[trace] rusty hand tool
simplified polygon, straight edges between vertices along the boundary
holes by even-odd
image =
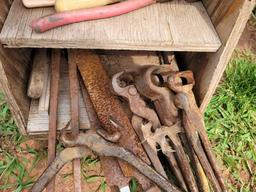
[[[146,162],[150,163],[150,162],[135,132],[127,115],[123,109],[119,101],[116,97],[111,91],[111,87],[109,78],[104,68],[98,55],[92,51],[84,50],[72,50],[72,54],[73,53],[84,83],[89,95],[96,113],[101,124],[103,129],[109,133],[113,133],[118,132],[121,136],[118,142],[121,146],[130,151]],[[118,160],[119,163],[124,175],[128,177],[135,177],[142,188],[145,191],[152,186],[152,182],[128,164],[122,161],[123,160]],[[121,126],[114,126],[113,120],[119,125]]]
[[[60,152],[60,154],[51,162],[47,168],[40,177],[34,184],[30,190],[30,192],[42,192],[46,186],[46,185],[50,183],[54,177],[61,169],[65,164],[75,159],[83,158],[84,157],[92,154],[91,151],[84,147],[74,147],[72,148],[67,148]]]
[[[68,63],[69,67],[69,82],[70,98],[71,108],[70,106],[71,118],[71,131],[73,136],[76,137],[79,133],[79,98],[78,93],[79,89],[78,86],[79,86],[78,82],[77,67],[75,62],[70,58],[69,59]],[[81,184],[81,166],[80,159],[74,159],[73,162],[73,167],[74,187],[74,191],[76,192],[80,192],[82,191]]]
[[[69,138],[67,135],[63,135],[62,140],[67,146],[74,146],[79,145],[88,147],[90,149],[99,155],[109,157],[107,156],[113,157],[124,160],[134,167],[144,175],[158,185],[158,186],[166,191],[180,191],[175,185],[169,182],[161,175],[156,171],[149,166],[146,162],[137,157],[132,153],[122,147],[120,147],[117,145],[107,141],[99,135],[93,132],[89,132],[87,133],[80,133],[79,137],[78,138],[74,140]]]
[[[163,148],[167,149],[165,150],[164,151],[164,155],[167,157],[170,167],[176,178],[179,186],[187,192],[187,188],[177,162],[174,155],[173,156],[174,149],[173,151],[170,145],[167,146],[166,143],[162,142],[166,140],[165,136],[161,138],[160,137],[153,141],[148,141],[152,144],[150,145],[145,137],[144,138],[145,133],[143,133],[142,128],[142,127],[144,123],[142,118],[136,115],[133,115],[132,120],[132,124],[134,128],[139,136],[141,141],[151,160],[153,165],[156,166],[155,168],[159,173],[163,175],[163,173],[165,174],[164,170],[161,171],[163,172],[160,172],[162,168],[161,161],[160,163],[157,155],[157,151],[156,148],[159,144],[160,143],[164,143],[165,145]],[[152,126],[148,127],[147,133],[152,133],[150,130],[153,128],[151,127]],[[146,129],[144,129],[144,132],[146,132]],[[160,142],[156,142],[158,141],[162,141]],[[164,134],[161,135],[164,136]],[[156,156],[155,158],[153,157]]]
[[[180,135],[182,143],[183,143],[184,149],[189,158],[191,162],[190,164],[191,164],[192,169],[193,169],[196,176],[196,180],[198,184],[199,191],[206,192],[211,192],[208,180],[198,158],[195,153],[192,147],[189,143],[187,137],[186,137],[184,128],[182,126],[182,132],[185,133]]]
[[[52,163],[40,177],[38,181],[32,186],[31,192],[41,192],[54,175],[60,170],[63,165],[69,161],[73,160],[73,158],[79,158],[83,156],[88,155],[88,148],[96,153],[101,156],[112,157],[118,158],[123,160],[127,162],[133,166],[139,171],[150,179],[160,187],[167,192],[178,192],[182,191],[173,184],[169,182],[162,176],[141,159],[137,157],[132,153],[117,145],[109,142],[105,140],[99,135],[92,131],[88,131],[87,133],[80,133],[75,139],[65,134],[61,137],[64,144],[71,147],[76,146],[82,146],[84,147],[67,148],[63,151],[60,154]]]
[[[22,0],[23,3],[25,7],[30,8],[41,7],[54,6],[55,2],[55,0]]]
[[[51,59],[52,60],[51,65],[51,79],[50,96],[50,100],[49,119],[49,123],[48,144],[48,164],[49,164],[54,160],[56,152],[56,144],[57,120],[58,102],[59,88],[60,72],[61,52],[60,50],[52,50]],[[55,179],[53,178],[51,183],[47,186],[47,191],[50,192],[54,192],[55,190]]]
[[[159,78],[158,77],[156,73],[162,66],[144,66],[139,69],[134,75],[135,85],[138,90],[140,94],[153,101],[157,112],[160,119],[161,124],[164,125],[170,126],[174,124],[177,120],[178,114],[177,108],[174,103],[174,94],[173,94],[165,87],[156,85],[155,78]],[[169,68],[169,71],[172,72],[172,68]],[[165,69],[167,69],[166,66]]]
[[[111,189],[117,186],[119,189],[123,189],[125,185],[125,187],[129,186],[131,179],[130,177],[125,177],[116,159],[112,157],[104,157],[100,156],[101,167],[102,167],[106,181],[107,184]],[[90,123],[90,127],[93,129],[98,130],[102,130],[100,123],[98,119],[89,95],[82,80],[82,78],[80,74],[79,75],[79,81],[81,89],[83,100],[84,100]],[[117,139],[115,137],[114,142],[117,142]]]
[[[141,68],[134,76],[135,80],[135,84],[139,92],[146,97],[154,102],[155,107],[162,124],[162,125],[171,127],[177,120],[178,116],[178,110],[174,103],[175,96],[168,88],[164,86],[164,82],[165,82],[168,74],[174,73],[173,68],[172,70],[171,66],[165,65],[167,66],[146,66]],[[192,171],[186,154],[184,151],[182,144],[178,135],[176,134],[168,135],[174,151],[176,152],[173,154],[167,151],[165,153],[169,160],[173,160],[173,163],[175,163],[174,159],[176,158],[180,169],[187,187],[191,191],[199,191]]]
[[[152,122],[154,130],[160,126],[160,122],[157,115],[154,110],[151,109],[147,107],[145,102],[141,98],[134,85],[129,85],[124,87],[120,87],[122,83],[120,77],[124,75],[124,72],[119,72],[121,73],[118,73],[112,77],[112,85],[113,89],[117,95],[121,96],[128,100],[131,111],[135,114],[132,119],[132,123],[133,127],[135,130],[141,141],[144,141],[143,135],[140,129],[143,120],[142,118],[146,119],[151,122]],[[166,174],[157,155],[157,152],[149,146],[146,142],[142,142],[143,146],[156,170],[163,176],[167,178]]]
[[[195,153],[192,149],[189,143],[188,142],[186,135],[184,135],[184,131],[182,126],[182,132],[180,135],[181,140],[185,150],[191,162],[191,166],[195,173],[197,177],[197,181],[200,191],[204,191],[205,192],[210,191],[208,181],[206,176],[197,157]],[[166,52],[162,52],[163,63],[166,64],[170,64],[165,66],[162,65],[156,72],[160,77],[162,81],[161,83],[159,80],[159,78],[153,78],[154,82],[158,85],[166,85],[168,80],[169,75],[175,73],[178,69],[172,66],[170,61],[169,60]],[[170,70],[171,66],[173,70],[173,71]],[[182,81],[180,78],[180,83],[182,83]]]
[[[178,72],[173,74],[168,77],[168,85],[170,89],[177,93],[175,101],[177,106],[178,107],[183,110],[183,120],[185,131],[187,135],[188,139],[194,150],[208,178],[212,184],[214,191],[226,191],[223,179],[221,174],[217,167],[214,155],[211,149],[211,145],[206,132],[204,124],[203,117],[197,105],[192,89],[195,83],[192,71],[186,71],[184,72]],[[180,80],[181,78],[186,79],[187,84],[183,85]]]
[[[129,103],[129,106],[132,112],[140,117],[141,117],[148,120],[149,121],[153,124],[153,128],[154,130],[161,126],[159,119],[155,111],[146,106],[146,105],[145,101],[141,98],[135,86],[133,85],[122,86],[122,82],[124,85],[125,81],[121,79],[126,77],[123,77],[129,74],[122,72],[115,74],[112,78],[112,85],[114,92],[120,96],[124,97]]]
[[[169,159],[171,153],[174,153],[176,158],[181,171],[185,182],[187,187],[182,187],[185,189],[189,189],[189,191],[198,191],[197,185],[192,171],[189,164],[186,153],[184,151],[180,139],[178,135],[181,131],[181,127],[180,122],[178,122],[174,125],[170,126],[161,126],[160,128],[156,129],[154,133],[153,134],[150,130],[151,124],[149,123],[141,127],[145,139],[149,144],[149,145],[153,147],[157,145],[157,144],[160,145],[162,151]]]
[[[167,150],[167,148],[171,149],[170,145],[165,142],[164,143],[166,135],[162,134],[159,138],[155,138],[155,142],[151,142],[151,146],[144,137],[141,127],[144,119],[152,123],[152,126],[148,127],[147,133],[151,133],[152,127],[154,132],[161,126],[161,124],[155,111],[146,106],[145,102],[140,96],[135,86],[133,85],[125,85],[127,80],[132,78],[127,70],[126,72],[122,72],[115,74],[112,78],[112,87],[116,94],[123,97],[128,100],[131,111],[135,114],[132,118],[132,124],[138,135],[153,164],[157,171],[163,175],[165,175],[165,173],[157,155],[156,144],[157,146],[158,142],[163,149],[164,153],[168,158],[170,162],[171,167],[174,171],[176,177],[181,187],[186,190],[187,189],[184,180],[180,171],[175,167],[178,167],[176,160],[173,156],[172,153]],[[163,142],[161,146],[160,142]]]

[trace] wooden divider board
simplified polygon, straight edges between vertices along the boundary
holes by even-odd
[[[183,0],[175,0],[164,3],[158,3],[124,15],[112,18],[85,22],[78,23],[65,26],[40,34],[33,32],[29,25],[32,20],[54,13],[54,8],[48,8],[26,9],[23,5],[21,0],[14,0],[0,36],[1,42],[6,47],[35,47],[66,48],[110,49],[142,50],[191,51],[214,52],[220,47],[221,43],[218,36],[204,7],[200,1],[193,3],[188,3]]]

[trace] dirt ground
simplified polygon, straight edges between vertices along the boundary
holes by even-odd
[[[100,188],[101,185],[104,180],[104,175],[101,168],[100,163],[101,162],[97,162],[89,166],[86,166],[86,164],[82,165],[81,167],[83,175],[82,176],[82,191],[91,192],[101,191]],[[61,170],[56,177],[55,184],[55,191],[58,192],[72,192],[74,191],[73,186],[72,163],[67,163]],[[43,172],[47,166],[47,159],[46,157],[42,159],[41,159],[30,175],[31,178],[35,178],[39,177],[42,172],[43,174]],[[47,142],[45,141],[38,141],[31,139],[21,144],[21,147],[26,148],[27,145],[34,149],[39,150],[47,147]],[[21,154],[19,155],[24,156],[32,161],[33,157],[29,153],[27,154]],[[106,185],[106,192],[110,192],[109,188]],[[11,190],[7,190],[3,192],[11,192]],[[23,190],[24,192],[28,192],[28,190]],[[46,192],[46,190],[43,191]],[[92,157],[95,158],[97,157]]]

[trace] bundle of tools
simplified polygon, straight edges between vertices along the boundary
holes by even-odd
[[[46,6],[55,6],[55,9],[58,13],[46,16],[35,20],[31,22],[31,26],[34,31],[41,33],[57,27],[78,22],[102,19],[123,15],[131,12],[157,3],[161,3],[170,1],[172,0],[125,0],[127,1],[119,0],[78,0],[74,1],[66,0],[23,0],[23,4],[27,7],[30,8]],[[196,0],[185,0],[191,2],[198,1]]]
[[[226,191],[222,177],[217,167],[205,129],[202,115],[197,106],[192,90],[195,83],[192,71],[177,72],[173,70],[171,65],[150,65],[119,72],[112,77],[112,86],[98,56],[92,52],[80,50],[70,50],[69,55],[69,72],[71,104],[71,134],[65,128],[60,138],[66,148],[55,158],[55,151],[49,152],[49,166],[30,190],[33,192],[41,192],[48,184],[48,192],[53,189],[53,178],[66,163],[74,160],[75,191],[81,191],[79,174],[80,158],[95,153],[100,156],[102,167],[109,187],[118,187],[120,192],[129,191],[129,183],[132,177],[137,179],[141,191],[153,192],[157,191],[178,192],[185,191],[189,192],[210,191],[221,192]],[[54,147],[56,139],[56,113],[58,89],[59,67],[59,60],[55,59],[52,65],[52,80],[50,110],[49,150]],[[79,81],[92,128],[86,131],[79,131],[78,91]],[[130,120],[115,94],[126,100],[132,114]],[[77,74],[77,67],[81,75],[80,80]]]

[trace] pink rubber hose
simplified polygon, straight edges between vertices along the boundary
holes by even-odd
[[[87,9],[76,10],[72,11],[68,11],[51,15],[46,16],[33,21],[32,21],[30,25],[35,32],[41,33],[49,30],[54,28],[69,24],[74,23],[85,21],[100,19],[113,17],[128,13],[133,11],[147,6],[156,3],[156,0],[128,0],[123,2],[111,5],[106,6]]]

